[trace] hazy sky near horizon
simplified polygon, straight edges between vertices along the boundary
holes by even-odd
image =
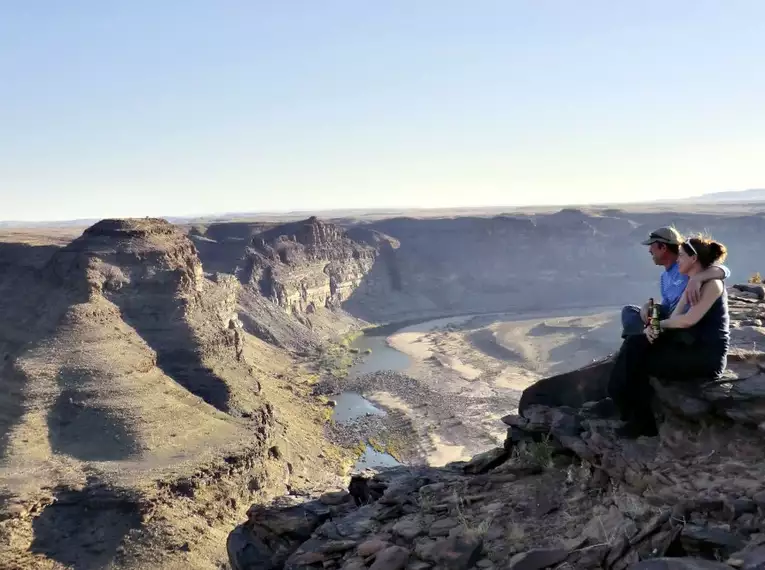
[[[128,2],[11,0],[0,3],[0,219],[27,220],[339,208],[501,206],[643,200],[765,186],[765,1],[689,0],[626,2],[583,0],[384,0],[380,1],[132,0]]]

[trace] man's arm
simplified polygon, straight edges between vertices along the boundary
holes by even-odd
[[[719,264],[714,264],[690,278],[700,281],[702,283],[715,279],[724,280],[730,277],[731,272],[725,265]]]
[[[682,329],[691,327],[697,323],[706,313],[723,292],[725,286],[719,281],[713,281],[703,288],[700,301],[695,305],[685,314],[674,314],[668,319],[660,321],[660,325],[661,329]]]
[[[705,282],[713,280],[724,280],[730,277],[731,272],[728,267],[722,264],[714,264],[690,278],[686,287],[686,291],[688,295],[688,300],[692,306],[699,302],[701,287]]]

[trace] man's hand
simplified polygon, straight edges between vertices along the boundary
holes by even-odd
[[[644,328],[644,333],[649,342],[652,343],[658,338],[658,333],[654,331],[652,327],[648,326]]]
[[[703,285],[703,281],[697,278],[697,276],[690,277],[684,293],[686,296],[689,305],[695,305],[699,300],[701,296],[701,289]]]

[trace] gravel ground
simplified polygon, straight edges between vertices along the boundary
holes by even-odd
[[[330,397],[344,391],[356,392],[386,411],[386,415],[368,415],[346,423],[331,423],[328,427],[328,436],[333,442],[346,446],[355,446],[361,441],[368,441],[372,438],[379,442],[390,443],[399,459],[408,464],[427,464],[429,456],[436,452],[439,445],[461,447],[468,443],[474,443],[479,450],[498,443],[488,434],[487,425],[494,429],[491,413],[507,413],[517,405],[516,398],[491,395],[480,397],[469,392],[463,393],[446,392],[429,385],[429,377],[421,380],[389,369],[342,380],[332,379],[317,387],[317,392]]]

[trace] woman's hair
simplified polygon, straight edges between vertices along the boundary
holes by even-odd
[[[696,255],[698,260],[702,267],[706,268],[717,262],[723,262],[727,256],[727,249],[725,245],[706,237],[698,236],[690,238],[681,245],[688,255]]]

